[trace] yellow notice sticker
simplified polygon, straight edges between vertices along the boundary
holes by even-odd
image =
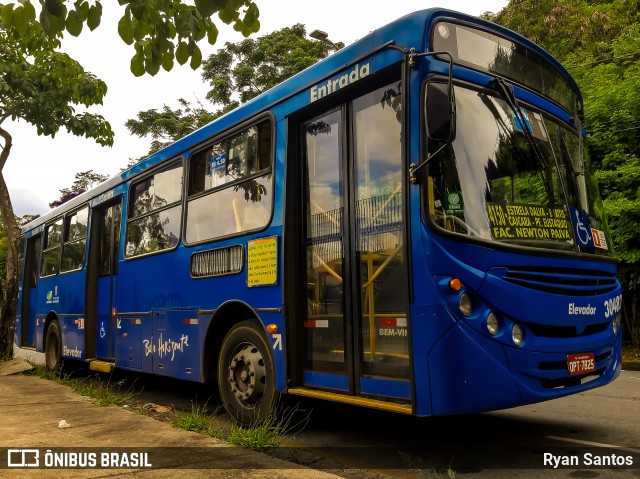
[[[247,286],[252,287],[268,285],[275,285],[277,282],[277,236],[248,241],[247,246]]]

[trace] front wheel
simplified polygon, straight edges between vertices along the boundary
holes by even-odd
[[[268,416],[277,402],[278,394],[275,388],[274,366],[270,348],[264,336],[253,321],[243,321],[236,325],[228,332],[223,341],[218,361],[218,380],[220,395],[224,406],[229,416],[240,424],[247,425],[255,424]]]
[[[47,369],[51,371],[57,371],[61,365],[61,359],[62,345],[60,327],[57,320],[53,320],[48,327],[45,340],[45,360]]]

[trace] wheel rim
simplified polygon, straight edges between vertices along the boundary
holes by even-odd
[[[243,407],[252,409],[257,407],[264,394],[266,385],[266,371],[264,359],[258,348],[254,345],[250,343],[244,343],[236,347],[229,363],[228,372],[229,370],[228,379],[231,391],[235,398]]]

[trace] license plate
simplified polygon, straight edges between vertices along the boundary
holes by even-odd
[[[569,375],[578,375],[587,373],[595,371],[595,360],[594,353],[590,352],[586,353],[569,354],[567,357],[567,367]]]

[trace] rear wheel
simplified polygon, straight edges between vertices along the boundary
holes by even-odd
[[[47,369],[54,371],[59,369],[61,365],[61,357],[62,347],[60,327],[57,320],[53,320],[48,327],[45,340],[45,360]]]
[[[227,334],[222,343],[218,364],[218,380],[220,395],[224,406],[229,416],[239,423],[245,425],[250,425],[267,417],[277,402],[278,394],[275,388],[275,382],[273,360],[269,346],[265,337],[255,323],[251,321],[243,321],[232,328]]]

